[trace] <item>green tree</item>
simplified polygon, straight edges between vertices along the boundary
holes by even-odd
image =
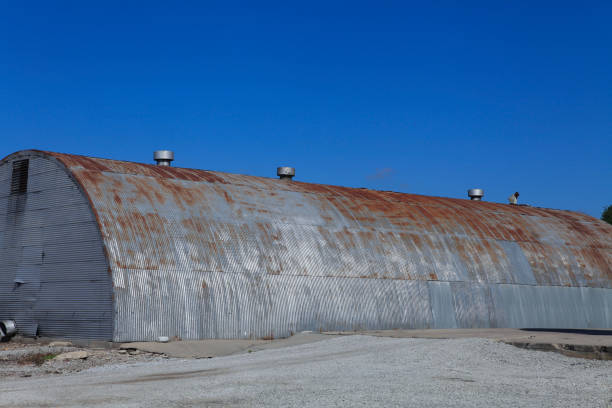
[[[612,224],[612,205],[611,205],[604,209],[604,210],[601,217],[602,220],[609,223],[610,224]]]

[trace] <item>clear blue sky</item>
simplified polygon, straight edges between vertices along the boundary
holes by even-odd
[[[100,2],[97,6],[82,5],[90,2],[0,2],[0,156],[25,148],[33,148],[152,163],[152,150],[163,148],[175,150],[177,166],[275,177],[276,165],[296,166],[297,180],[463,198],[470,187],[484,187],[486,200],[504,202],[511,193],[519,190],[521,202],[539,206],[577,210],[599,217],[604,206],[612,203],[612,2],[434,2],[319,2],[242,4],[229,2],[211,3]]]

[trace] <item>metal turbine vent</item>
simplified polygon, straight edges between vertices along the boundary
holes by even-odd
[[[174,155],[173,151],[167,150],[158,150],[154,152],[154,159],[157,163],[157,165],[162,166],[170,166],[172,161],[174,160]]]
[[[481,201],[482,197],[484,196],[484,192],[483,190],[478,188],[473,188],[475,189],[469,189],[468,192],[468,196],[469,196],[471,200],[477,201]]]
[[[283,166],[284,167],[278,167],[277,170],[277,175],[278,175],[280,179],[284,179],[291,180],[295,175],[295,169],[296,168]]]

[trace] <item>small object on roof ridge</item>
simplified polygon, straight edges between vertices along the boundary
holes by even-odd
[[[277,168],[277,175],[278,175],[280,179],[284,179],[291,180],[295,175],[295,168],[291,167],[282,166]]]
[[[518,203],[519,192],[515,192],[515,193],[508,197],[508,199],[509,203],[514,205]]]
[[[468,196],[469,196],[471,200],[477,201],[481,201],[482,197],[484,196],[484,192],[483,190],[478,188],[473,188],[475,189],[469,189],[468,192]]]
[[[174,155],[173,151],[167,150],[158,150],[154,152],[154,159],[157,163],[157,165],[162,166],[170,166],[172,161],[174,160]]]

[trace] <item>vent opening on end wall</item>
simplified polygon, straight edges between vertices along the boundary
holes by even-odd
[[[11,194],[19,194],[26,193],[27,188],[29,161],[27,158],[23,160],[18,160],[13,162],[11,184]]]

